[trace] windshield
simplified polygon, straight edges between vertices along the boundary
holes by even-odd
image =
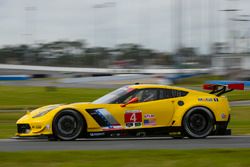
[[[113,91],[107,94],[96,100],[91,103],[96,104],[107,104],[112,103],[118,99],[119,98],[125,95],[135,89],[132,88],[127,86],[120,88]]]

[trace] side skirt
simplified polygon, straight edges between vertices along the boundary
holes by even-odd
[[[148,136],[146,137],[163,136],[172,136],[171,133],[180,133],[182,132],[182,128],[180,127],[162,127],[158,128],[151,128],[133,129],[128,129],[111,131],[95,132],[88,132],[86,137],[90,138],[105,137],[143,137]]]

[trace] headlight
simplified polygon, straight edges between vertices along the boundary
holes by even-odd
[[[43,109],[41,112],[31,118],[35,118],[40,117],[46,114],[52,110],[60,106],[61,105],[51,105],[53,106],[49,106]]]

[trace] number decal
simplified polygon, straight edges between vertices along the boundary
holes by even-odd
[[[128,127],[140,127],[142,124],[142,112],[139,110],[133,110],[131,111],[126,111],[125,115],[124,116],[124,120],[127,128]]]
[[[130,122],[136,122],[136,113],[132,113],[131,117],[130,118]]]

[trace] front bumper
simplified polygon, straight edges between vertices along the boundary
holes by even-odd
[[[39,136],[44,135],[48,135],[52,134],[51,126],[49,124],[45,125],[40,124],[36,123],[37,124],[29,123],[17,123],[17,131],[16,136],[24,137]]]
[[[44,127],[40,126],[35,126],[31,124],[25,123],[17,123],[17,132],[15,137],[12,138],[17,139],[24,140],[41,139],[45,139],[54,140],[54,138],[52,134],[52,130],[51,130],[50,126],[46,125]]]

